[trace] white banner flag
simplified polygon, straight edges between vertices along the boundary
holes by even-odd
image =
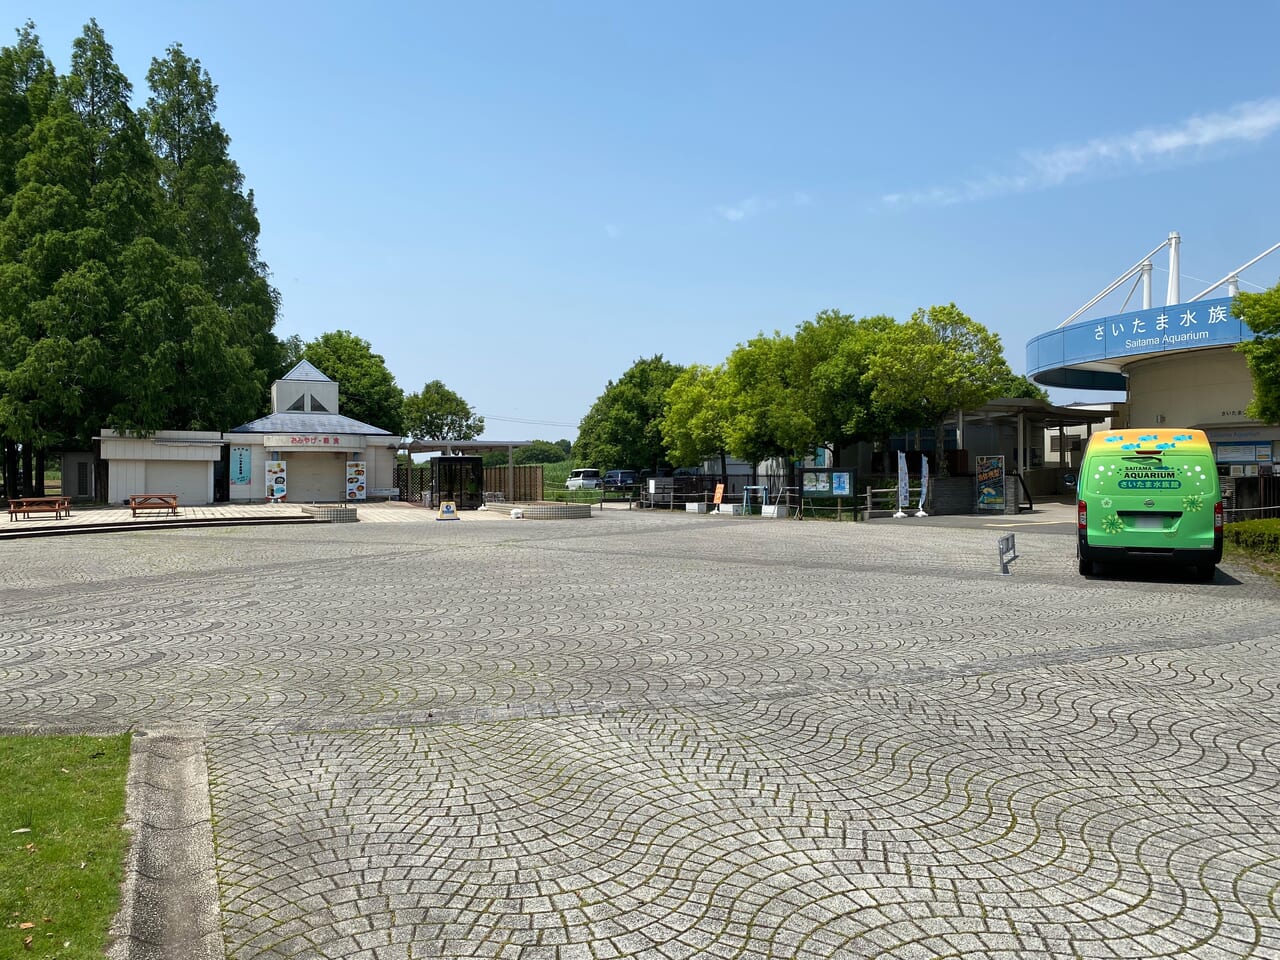
[[[905,452],[899,450],[898,455],[898,502],[899,508],[904,508],[908,506],[910,502],[909,489],[909,479],[907,461]]]
[[[929,463],[927,457],[922,455],[921,472],[921,485],[918,509],[922,512],[924,507],[927,496],[927,490],[929,478]]]

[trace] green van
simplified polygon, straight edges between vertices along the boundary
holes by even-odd
[[[1201,580],[1211,580],[1223,551],[1223,506],[1217,470],[1210,443],[1203,431],[1188,429],[1130,429],[1097,432],[1089,440],[1077,477],[1078,525],[1077,553],[1081,575],[1092,574],[1096,562],[1111,563],[1163,562],[1193,566]]]

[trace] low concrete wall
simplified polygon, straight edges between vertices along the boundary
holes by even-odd
[[[357,508],[342,504],[336,505],[314,504],[305,504],[300,507],[303,513],[319,521],[332,522],[357,522]]]
[[[497,509],[520,510],[522,519],[590,519],[593,503],[565,503],[539,502],[532,503],[493,504],[488,509]]]

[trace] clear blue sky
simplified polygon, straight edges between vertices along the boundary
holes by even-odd
[[[756,332],[790,331],[823,308],[906,319],[915,307],[951,301],[1001,335],[1011,367],[1024,371],[1026,340],[1053,327],[1176,229],[1182,234],[1183,299],[1280,240],[1280,73],[1275,69],[1280,3],[955,3],[334,3],[0,0],[6,30],[32,17],[49,56],[65,72],[73,38],[96,16],[142,104],[149,61],[178,40],[219,85],[219,116],[260,210],[262,254],[283,297],[280,336],[349,329],[370,341],[407,393],[440,378],[487,418],[486,439],[570,438],[596,397],[637,359],[660,353],[672,362],[716,364]],[[1280,251],[1244,275],[1255,290],[1280,278]],[[1156,258],[1157,303],[1163,303],[1165,255]],[[1122,294],[1091,314],[1119,312]],[[1054,392],[1060,402],[1092,396]]]

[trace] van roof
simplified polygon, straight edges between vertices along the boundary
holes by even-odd
[[[1113,452],[1118,455],[1138,450],[1210,455],[1211,449],[1208,438],[1202,430],[1187,428],[1152,427],[1099,431],[1091,435],[1086,453],[1093,454]]]

